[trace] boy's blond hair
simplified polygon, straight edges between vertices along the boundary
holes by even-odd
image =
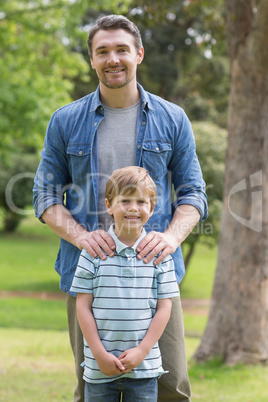
[[[153,210],[156,204],[157,200],[157,191],[156,186],[153,180],[146,169],[136,166],[131,166],[115,170],[109,178],[106,184],[105,193],[105,197],[111,205],[115,197],[119,195],[130,195],[134,193],[137,189],[142,189],[142,196],[145,191],[149,195],[151,203],[151,211]]]

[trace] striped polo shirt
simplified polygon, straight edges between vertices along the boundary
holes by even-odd
[[[156,310],[157,299],[171,298],[179,295],[179,291],[175,276],[172,256],[168,256],[163,262],[156,266],[151,263],[146,264],[137,259],[136,247],[146,234],[144,228],[140,237],[132,247],[128,247],[118,240],[111,225],[108,232],[112,237],[116,245],[115,257],[108,257],[104,262],[99,258],[93,258],[86,251],[82,250],[72,284],[71,291],[81,293],[93,293],[93,299],[92,310],[97,326],[100,339],[106,350],[118,357],[125,350],[136,347],[145,336]],[[84,338],[84,353],[85,357],[84,368],[84,381],[95,383],[112,381],[120,377],[139,378],[146,378],[157,377],[165,373],[163,367],[158,343],[156,343],[143,362],[129,373],[111,377],[104,375],[100,370]]]

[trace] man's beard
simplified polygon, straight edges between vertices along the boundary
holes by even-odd
[[[128,85],[135,77],[136,76],[130,77],[126,76],[124,80],[118,83],[110,83],[108,79],[106,79],[106,76],[104,72],[99,78],[100,82],[105,86],[110,89],[119,89],[124,87]]]

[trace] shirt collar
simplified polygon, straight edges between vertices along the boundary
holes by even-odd
[[[143,109],[147,109],[145,108],[148,107],[148,109],[154,109],[151,104],[148,94],[138,82],[137,85],[137,86],[140,93],[141,101]]]
[[[140,241],[146,236],[146,232],[144,228],[143,227],[142,232],[140,236],[136,241],[134,245],[130,247],[121,242],[116,235],[114,231],[114,224],[112,224],[109,229],[108,232],[115,242],[116,248],[117,253],[121,253],[123,250],[128,249],[134,249],[132,250],[136,253],[137,252],[136,249]]]
[[[137,83],[137,86],[140,93],[141,103],[144,110],[147,107],[153,110],[149,97],[147,93],[139,83]],[[100,100],[100,86],[99,84],[93,96],[93,99],[90,111],[95,111],[99,108],[103,108],[103,106]]]

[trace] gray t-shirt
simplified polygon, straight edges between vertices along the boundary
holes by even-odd
[[[97,132],[99,160],[99,197],[98,201],[99,221],[99,228],[107,231],[113,221],[112,217],[106,212],[105,203],[105,186],[108,179],[114,170],[128,166],[136,165],[135,156],[136,127],[137,115],[140,102],[139,100],[136,104],[130,107],[119,109],[104,106],[104,118],[100,124]]]

